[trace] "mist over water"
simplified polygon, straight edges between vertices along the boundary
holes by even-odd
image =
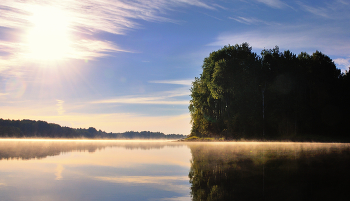
[[[172,147],[184,146],[180,144],[175,144],[171,141],[167,140],[61,140],[33,139],[26,140],[16,139],[2,139],[0,142],[0,159],[25,159],[40,158],[44,158],[48,156],[53,156],[68,152],[88,152],[92,153],[94,152],[103,150],[107,148],[111,148],[122,147],[126,149],[160,149],[166,146],[174,146]]]
[[[152,200],[282,200],[314,200],[324,198],[342,199],[347,196],[350,164],[350,145],[337,143],[295,143],[235,142],[206,143],[202,142],[191,143],[187,142],[124,140],[0,140],[0,200]]]
[[[195,200],[313,200],[332,199],[341,200],[349,196],[348,190],[350,175],[348,171],[350,167],[350,157],[349,144],[317,143],[234,143],[207,144],[199,144],[191,146],[192,159],[190,174],[189,174],[191,185],[191,194]]]

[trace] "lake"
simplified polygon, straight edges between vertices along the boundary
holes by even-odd
[[[295,200],[347,200],[350,195],[350,144],[332,143],[225,142],[198,142],[194,143],[184,142],[157,141],[117,140],[18,140],[2,139],[0,143],[0,201],[25,200],[46,200],[50,201],[67,200],[149,200],[153,201],[162,200]]]

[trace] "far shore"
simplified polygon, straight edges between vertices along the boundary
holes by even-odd
[[[0,138],[1,141],[151,141],[155,141],[184,142],[216,142],[214,143],[221,142],[257,142],[286,143],[290,142],[293,143],[350,143],[350,139],[333,139],[321,137],[317,136],[313,138],[307,137],[292,138],[288,139],[287,138],[279,139],[247,139],[243,138],[239,139],[231,139],[208,137],[200,137],[193,136],[185,138],[177,139],[153,138],[96,138],[51,138],[33,137],[11,138]]]

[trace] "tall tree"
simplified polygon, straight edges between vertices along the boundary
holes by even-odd
[[[217,51],[211,53],[210,56],[204,59],[203,72],[199,78],[196,78],[191,89],[191,95],[192,99],[189,108],[191,113],[193,126],[191,135],[199,136],[223,136],[238,137],[242,134],[255,127],[250,125],[257,123],[253,115],[257,110],[257,98],[256,93],[258,89],[256,76],[260,63],[260,58],[254,53],[246,42],[241,45],[227,46]]]

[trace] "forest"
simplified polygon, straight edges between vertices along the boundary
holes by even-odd
[[[0,118],[0,137],[3,138],[95,138],[102,139],[100,138],[117,139],[177,139],[186,137],[180,134],[166,134],[159,132],[142,131],[140,132],[133,131],[129,131],[122,133],[106,133],[105,131],[97,130],[93,127],[89,127],[88,129],[82,128],[77,128],[63,127],[57,124],[45,122],[46,121],[38,121],[25,119],[23,120],[7,120]]]
[[[191,88],[191,98],[189,109],[191,116],[192,129],[190,136],[202,137],[224,137],[228,139],[256,139],[279,140],[302,140],[324,139],[349,140],[350,104],[350,74],[348,70],[342,73],[328,56],[318,51],[310,55],[304,52],[297,55],[289,51],[280,52],[278,46],[272,49],[264,49],[259,56],[254,53],[248,43],[233,46],[229,45],[213,52],[204,60],[200,76],[195,78]]]

